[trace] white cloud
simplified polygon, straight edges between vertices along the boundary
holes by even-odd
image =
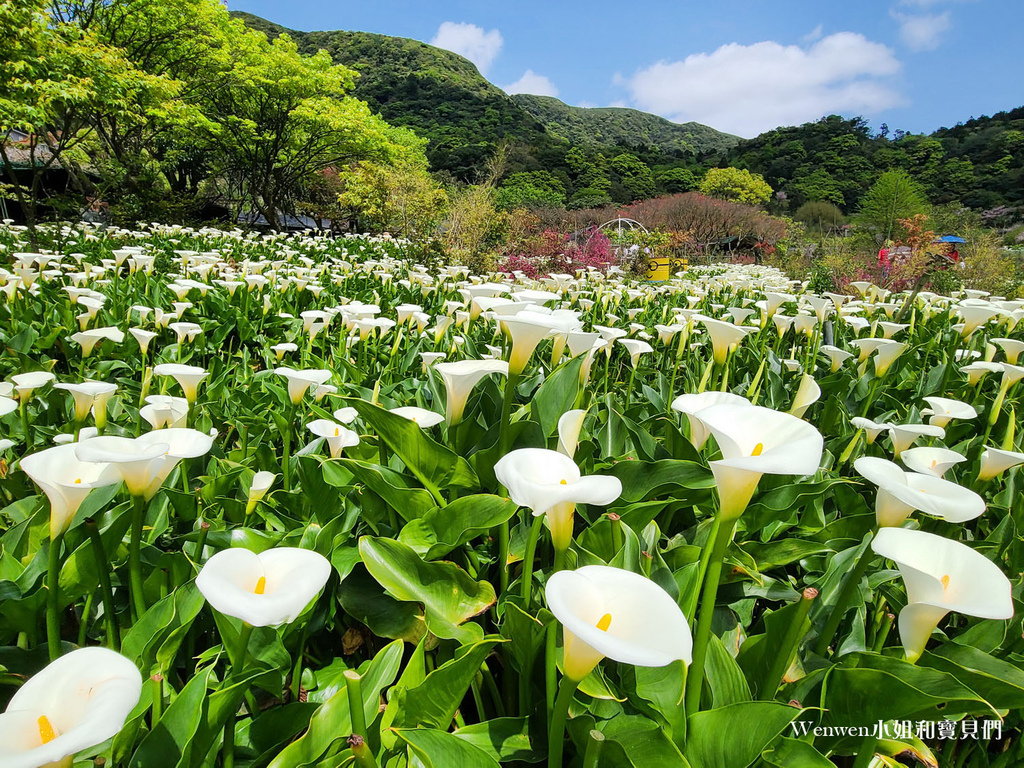
[[[521,77],[514,83],[501,87],[507,94],[527,94],[556,97],[559,93],[558,89],[550,79],[527,69]]]
[[[504,42],[501,33],[496,29],[487,31],[472,23],[446,21],[441,24],[430,44],[454,52],[472,61],[483,74],[487,71],[501,50]]]
[[[917,52],[937,49],[942,44],[942,35],[951,28],[951,20],[949,10],[939,14],[909,15],[893,12],[893,17],[900,22],[899,34],[902,41],[913,51]]]
[[[823,32],[823,24],[819,24],[810,32],[802,37],[802,41],[809,43],[814,42],[822,38]]]
[[[840,32],[828,36],[806,47],[767,41],[746,46],[734,43],[725,45],[710,53],[693,54],[681,61],[656,63],[635,73],[625,84],[635,105],[679,122],[695,120],[725,131],[748,137],[781,125],[791,125],[814,120],[829,113],[872,114],[901,103],[903,99],[888,80],[901,69],[892,49],[856,33]]]

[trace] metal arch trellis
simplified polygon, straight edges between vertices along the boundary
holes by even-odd
[[[624,217],[620,217],[601,224],[592,232],[588,241],[598,232],[609,234],[613,230],[620,243],[623,231],[633,231],[638,229],[648,235],[649,231],[642,223],[634,219]]]

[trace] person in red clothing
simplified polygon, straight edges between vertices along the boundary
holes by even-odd
[[[884,277],[888,279],[889,272],[891,268],[891,263],[890,252],[891,242],[887,241],[878,252],[878,263]]]

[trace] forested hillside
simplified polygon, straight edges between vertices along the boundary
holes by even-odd
[[[796,127],[779,128],[744,142],[711,160],[712,164],[732,165],[760,173],[773,188],[784,195],[791,208],[808,201],[830,201],[847,211],[855,211],[864,193],[883,172],[893,169],[907,170],[933,203],[961,202],[970,207],[998,215],[995,209],[1020,207],[1024,200],[1024,107],[987,117],[977,118],[951,128],[943,128],[930,135],[908,134],[883,127],[874,133],[861,118],[848,119],[832,116]]]
[[[670,173],[666,185],[660,182],[666,170],[679,166],[697,167],[697,156],[724,151],[738,139],[697,123],[678,125],[656,116],[632,110],[571,108],[555,99],[523,96],[510,97],[485,79],[471,62],[453,53],[413,40],[361,32],[337,31],[302,32],[288,29],[251,14],[233,13],[235,17],[273,37],[286,32],[307,55],[324,48],[335,61],[359,72],[353,93],[393,125],[408,127],[429,141],[426,151],[432,168],[461,181],[473,181],[500,144],[510,147],[506,177],[523,173],[544,174],[542,185],[555,185],[560,203],[576,197],[576,202],[627,202],[656,192],[683,191]],[[580,152],[584,162],[600,168],[595,189],[593,174],[579,174]],[[651,185],[632,181],[637,174],[651,178]]]

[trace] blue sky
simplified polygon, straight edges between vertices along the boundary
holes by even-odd
[[[231,9],[249,11],[296,30],[349,29],[413,38],[454,50],[473,60],[489,80],[511,92],[544,93],[579,106],[631,106],[681,122],[693,120],[748,137],[779,125],[799,124],[829,113],[866,116],[875,127],[885,121],[891,129],[925,132],[971,118],[1024,105],[1024,58],[1021,54],[1024,0],[644,0],[640,2],[505,0],[436,0],[228,0]]]

